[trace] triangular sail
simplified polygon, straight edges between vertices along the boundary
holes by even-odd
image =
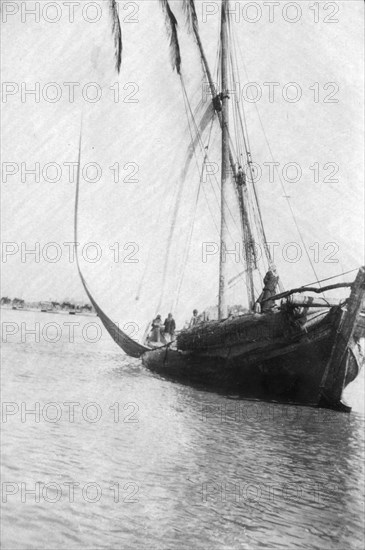
[[[76,244],[77,243],[78,215],[79,191],[80,170],[81,150],[81,131],[80,136],[78,162],[77,176],[75,201],[74,228],[74,238],[76,250],[76,261],[77,267],[84,289],[98,316],[106,329],[115,342],[121,347],[126,354],[132,357],[138,358],[142,356],[144,352],[148,351],[150,348],[142,345],[134,340],[120,329],[104,312],[97,303],[93,297],[82,274],[79,263],[78,252]]]

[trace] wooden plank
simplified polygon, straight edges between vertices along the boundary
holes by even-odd
[[[337,299],[331,298],[333,299],[328,299],[320,297],[294,295],[287,301],[292,305],[299,307],[316,308],[328,308],[342,305],[344,302],[344,300]]]
[[[321,293],[326,291],[335,289],[340,288],[345,288],[352,287],[352,283],[336,283],[338,284],[328,285],[321,288],[313,287],[301,287],[290,290],[273,296],[265,299],[259,303],[263,303],[269,300],[276,300],[287,297],[295,293],[312,292],[317,293]]]

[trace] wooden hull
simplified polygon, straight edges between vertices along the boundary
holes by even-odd
[[[330,355],[333,343],[333,334],[314,339],[305,338],[293,345],[283,346],[276,356],[266,359],[264,350],[259,354],[242,353],[232,357],[226,357],[180,351],[169,348],[164,348],[146,352],[142,357],[143,365],[166,378],[203,389],[237,395],[242,397],[312,405],[320,404],[333,408],[342,408],[340,403],[321,402],[321,384]],[[344,387],[354,380],[359,372],[360,366],[353,354],[349,352],[346,358],[346,375]]]
[[[355,282],[349,300],[341,306],[334,306],[325,312],[313,314],[306,313],[300,318],[291,316],[284,310],[262,315],[249,314],[241,318],[208,324],[181,333],[177,340],[179,349],[167,346],[147,351],[142,355],[143,364],[149,369],[166,378],[208,390],[243,397],[320,406],[348,412],[352,409],[341,402],[343,389],[356,378],[365,360],[358,341],[365,335],[362,325],[361,310],[363,306],[365,270],[361,269]]]

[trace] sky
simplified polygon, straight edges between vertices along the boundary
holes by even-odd
[[[116,319],[150,317],[158,303],[168,227],[189,142],[189,134],[180,80],[171,68],[167,34],[161,7],[157,1],[119,2],[123,41],[123,57],[120,75],[115,71],[110,16],[107,1],[89,2],[81,0],[74,8],[73,18],[66,2],[39,2],[39,13],[30,13],[36,2],[3,2],[2,11],[2,247],[2,295],[23,297],[28,300],[86,300],[72,253],[75,179],[81,121],[82,143],[79,236],[83,272],[98,302]],[[288,197],[318,279],[333,276],[363,264],[364,205],[363,160],[363,2],[359,0],[331,2],[297,2],[295,7],[283,1],[270,8],[261,2],[231,2],[232,24],[242,56],[240,63],[241,88],[235,92],[244,109],[249,133],[252,158],[264,171],[257,185],[267,236],[275,250],[274,259],[286,288],[312,282],[316,279],[288,207]],[[189,257],[184,257],[185,243],[194,209],[198,178],[192,175],[183,191],[174,247],[163,314],[169,307],[183,268],[185,273],[180,298],[182,321],[196,304],[200,309],[214,302],[217,289],[217,253],[202,261],[203,247],[219,241],[208,200],[214,210],[213,190],[207,185],[208,203],[200,192]],[[170,2],[178,20],[184,82],[193,108],[200,103],[204,83],[198,54],[192,35],[187,32],[180,0]],[[201,36],[211,67],[216,64],[220,3],[197,1],[197,11]],[[213,130],[209,156],[219,164],[219,133]],[[269,167],[274,160],[285,184],[283,189],[276,174],[270,182]],[[297,183],[291,171],[288,162],[300,167],[301,176]],[[258,90],[262,97],[253,102],[251,93]],[[291,256],[300,252],[297,262]]]

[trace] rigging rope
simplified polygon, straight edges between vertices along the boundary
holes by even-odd
[[[191,107],[182,75],[181,77],[181,82],[183,89],[186,101],[186,105],[188,106],[189,110],[197,135],[202,154],[204,155],[204,162],[209,158],[208,155],[207,150],[204,146],[200,132],[193,113]],[[220,200],[218,196],[217,198],[216,192],[209,178],[209,182],[211,186],[216,200],[218,205],[220,205]],[[235,218],[232,213],[229,204],[226,203],[231,217],[235,225],[239,229],[236,222]],[[220,192],[220,187],[215,174],[212,174],[215,184]],[[207,197],[205,190],[203,185],[204,194],[207,201],[210,212],[213,219],[214,220]],[[227,225],[228,233],[234,243],[233,237]],[[217,229],[219,236],[221,232]],[[241,257],[239,261],[242,261]],[[235,266],[237,271],[236,264]],[[189,126],[190,129],[190,123]]]
[[[252,185],[254,193],[254,203],[257,210],[257,215],[254,207],[254,217],[258,216],[258,221],[256,221],[257,226],[261,235],[261,239],[264,245],[264,250],[266,255],[268,266],[273,262],[270,251],[267,245],[267,240],[263,222],[259,200],[256,188],[255,179],[253,174],[251,154],[250,153],[249,139],[246,121],[245,111],[242,107],[243,119],[242,121],[241,109],[237,108],[235,109],[238,114],[242,132],[243,141],[243,145],[246,153],[247,163],[250,173]],[[233,81],[236,82],[236,78],[234,69],[234,65],[236,66],[237,76],[239,74],[237,50],[236,45],[236,38],[231,28],[230,21],[229,19],[229,31],[233,48],[233,52],[231,52],[231,60],[233,76]],[[238,82],[240,85],[239,76],[238,77]]]
[[[251,264],[251,260],[250,256],[253,256],[254,265],[256,268],[256,250],[254,247],[252,233],[250,226],[249,219],[250,214],[245,204],[244,190],[238,187],[236,180],[233,185],[237,197],[240,214],[241,229],[242,233],[241,238],[245,244],[245,262],[250,268]],[[203,67],[209,82],[212,98],[216,97],[216,85],[213,81],[198,31],[194,30],[200,51]],[[230,161],[231,167],[234,177],[236,177],[237,168],[233,158],[238,157],[240,144],[237,131],[235,132],[236,144],[233,144],[231,136],[229,134]],[[250,303],[254,301],[254,283],[252,275],[252,268],[246,270],[248,298]],[[218,82],[218,88],[222,88],[222,82],[221,75],[217,66],[216,82]],[[218,62],[221,58],[221,51],[220,36],[218,36],[217,54]],[[221,125],[221,118],[218,113],[218,117]],[[235,145],[237,148],[237,154],[235,154]],[[242,151],[240,156],[242,157]]]
[[[313,272],[315,276],[317,284],[319,284],[318,277],[311,258],[304,241],[304,239],[296,219],[293,209],[291,205],[290,200],[287,195],[282,179],[276,165],[270,144],[267,137],[260,114],[258,107],[255,101],[255,106],[260,123],[265,139],[269,152],[274,163],[274,166],[280,182],[281,187],[290,210],[291,215],[297,230],[299,236]],[[237,42],[241,57],[242,61],[245,71],[248,82],[249,78],[246,66],[245,66],[239,42]]]
[[[204,156],[204,163],[209,159],[207,150],[204,146],[200,129],[195,119],[198,108],[193,113],[186,89],[183,77],[181,75],[180,80],[184,95],[184,103],[186,114],[188,121],[188,126],[190,134],[193,153],[197,162],[195,147],[198,142],[201,150]],[[169,238],[168,248],[163,276],[163,285],[157,310],[161,307],[165,286],[168,258],[171,242]],[[218,227],[216,224],[204,186],[203,187],[204,195],[213,221],[219,236],[220,233]],[[188,254],[186,250],[189,250],[189,244],[191,241],[195,217],[195,213],[194,215],[189,238],[188,247],[185,251],[183,258],[187,258]],[[212,188],[214,196],[218,205],[220,202],[216,194],[215,188],[212,184],[210,177],[209,182]],[[178,301],[182,284],[182,280],[184,273],[183,273],[179,283],[176,304]],[[228,204],[227,204],[230,215],[237,227],[236,221],[232,213]],[[215,175],[213,175],[213,179],[218,189],[220,190],[219,184]],[[210,141],[213,125],[213,119],[212,122],[209,134],[209,143]],[[202,173],[201,176],[196,201],[198,201],[200,185],[201,185]],[[193,124],[196,136],[194,140],[191,125]],[[176,204],[174,213],[177,214],[177,207],[180,200],[180,196]],[[186,261],[184,261],[182,272],[185,271]],[[176,215],[174,214],[173,219],[173,224],[176,219]],[[233,239],[228,227],[228,234]],[[236,270],[238,271],[237,265],[235,265]],[[196,213],[196,205],[194,211]],[[173,232],[173,226],[171,232]]]
[[[185,248],[182,264],[181,276],[179,281],[177,293],[174,305],[170,308],[174,311],[177,310],[181,289],[183,283],[186,267],[188,262],[189,252],[193,234],[194,227],[197,208],[199,199],[200,191],[202,186],[203,176],[205,168],[205,164],[207,159],[207,154],[206,154],[203,161],[200,178],[199,184],[196,197],[195,207],[193,213],[191,226],[190,233],[187,244]],[[210,128],[208,135],[206,150],[209,150],[212,132],[214,121],[214,117],[212,117]],[[191,130],[190,124],[188,121],[191,138],[192,142],[193,138]],[[188,116],[186,108],[186,116]],[[184,101],[186,99],[184,95]]]
[[[359,268],[355,268],[355,269],[350,270],[337,275],[322,279],[318,281],[318,280],[314,282],[303,285],[303,287],[312,286],[310,285],[316,284],[337,278],[341,277],[344,275],[358,271]]]

